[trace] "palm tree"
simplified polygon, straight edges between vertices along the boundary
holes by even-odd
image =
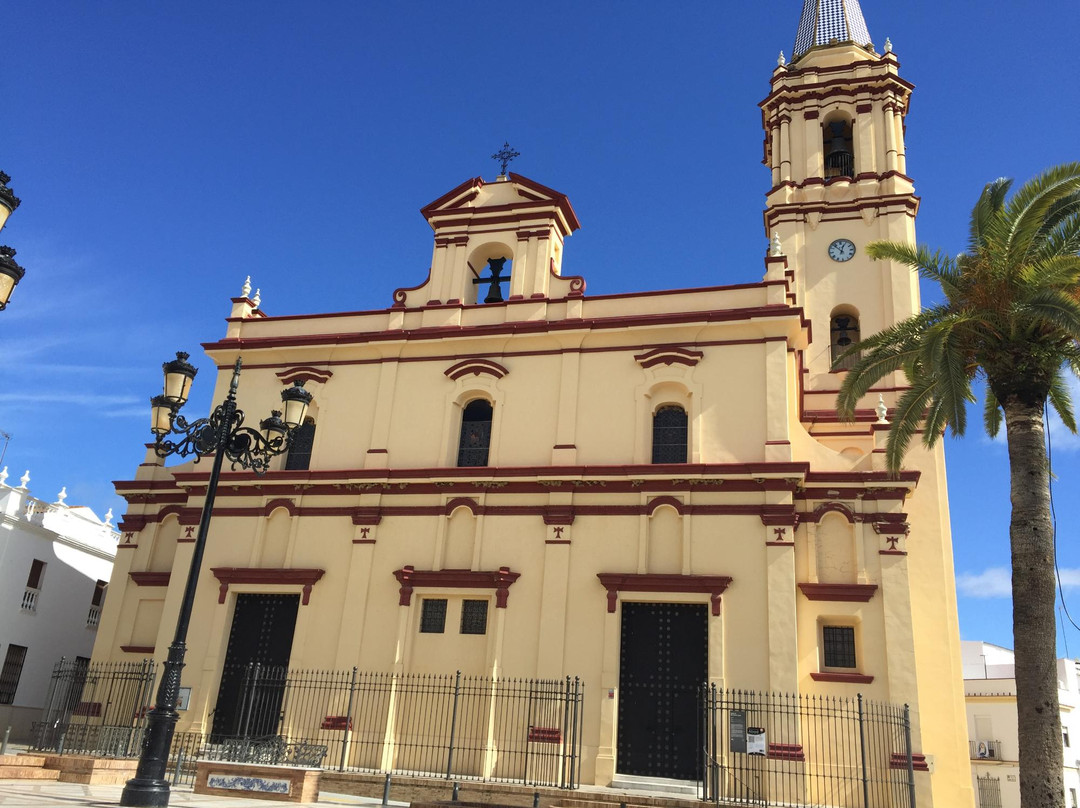
[[[965,433],[967,403],[975,401],[973,382],[986,383],[985,426],[991,436],[997,435],[1004,417],[1009,459],[1012,510],[1010,532],[1021,801],[1023,808],[1059,808],[1064,805],[1063,762],[1056,663],[1054,531],[1051,516],[1044,416],[1048,401],[1071,431],[1077,431],[1065,375],[1080,375],[1080,162],[1049,168],[1008,197],[1013,181],[1000,178],[985,187],[972,212],[968,249],[956,257],[907,244],[878,241],[868,246],[870,256],[906,264],[940,285],[945,300],[860,342],[844,355],[862,354],[842,383],[837,406],[842,417],[852,418],[858,401],[884,376],[902,370],[908,385],[896,404],[885,450],[889,470],[899,471],[909,442],[921,431],[923,445],[934,446],[947,427],[955,437]]]

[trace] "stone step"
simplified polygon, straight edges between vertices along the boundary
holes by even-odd
[[[134,772],[107,771],[85,772],[56,772],[59,782],[89,785],[123,785],[134,776]]]
[[[622,774],[616,774],[610,785],[613,789],[669,795],[679,797],[696,798],[699,793],[699,785],[697,781],[687,781],[668,778],[650,777]]]
[[[27,766],[0,764],[0,779],[25,780],[57,780],[60,773],[55,770],[45,769],[38,766]]]
[[[17,754],[8,754],[6,755],[0,755],[0,766],[42,767],[45,762],[45,757],[41,755]]]

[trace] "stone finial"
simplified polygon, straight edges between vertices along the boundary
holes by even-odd
[[[30,473],[27,469],[20,479],[20,488],[27,489],[30,478]]]
[[[256,289],[254,296],[251,298],[254,308],[258,309],[261,303],[261,289]]]
[[[787,64],[786,59],[784,52],[781,50],[777,59],[777,64],[779,67],[783,67]]]
[[[877,406],[874,408],[877,415],[877,424],[887,424],[889,423],[886,417],[888,409],[883,399],[883,395],[879,393],[879,398]]]
[[[111,522],[113,518],[113,509],[109,508],[106,513],[104,519],[103,523],[105,526],[112,527]]]
[[[5,485],[7,479],[9,475],[8,467],[5,465],[0,473],[0,485]]]
[[[66,499],[68,495],[66,489],[65,485],[58,494],[57,502],[53,504],[60,505],[64,505]]]
[[[241,297],[247,298],[250,295],[252,287],[251,284],[251,278],[249,274],[245,280],[242,287],[241,293]]]
[[[769,251],[770,257],[777,257],[783,255],[781,243],[778,234],[774,231],[770,244],[770,249]]]
[[[888,54],[893,52],[893,46],[890,38],[887,37],[885,41],[884,48],[884,52]]]

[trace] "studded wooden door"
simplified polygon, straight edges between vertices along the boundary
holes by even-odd
[[[700,689],[707,677],[707,606],[687,604],[623,603],[622,610],[617,751],[617,771],[624,774],[690,780],[698,778],[697,731],[697,701]]]
[[[261,700],[261,708],[254,717],[248,716],[248,727],[240,726],[243,715],[242,695],[245,674],[251,662],[271,667],[288,667],[299,603],[299,595],[238,594],[214,716],[212,736],[215,740],[242,734],[246,728],[248,736],[276,734],[277,709]],[[257,726],[250,725],[253,720]]]

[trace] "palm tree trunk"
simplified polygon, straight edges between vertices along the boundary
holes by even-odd
[[[1059,808],[1064,805],[1063,753],[1058,694],[1055,609],[1056,588],[1053,527],[1051,518],[1042,403],[1034,404],[1013,399],[1003,405],[1007,434],[1010,469],[1012,514],[1010,528],[1012,564],[1013,619],[1017,700],[1021,808]]]

